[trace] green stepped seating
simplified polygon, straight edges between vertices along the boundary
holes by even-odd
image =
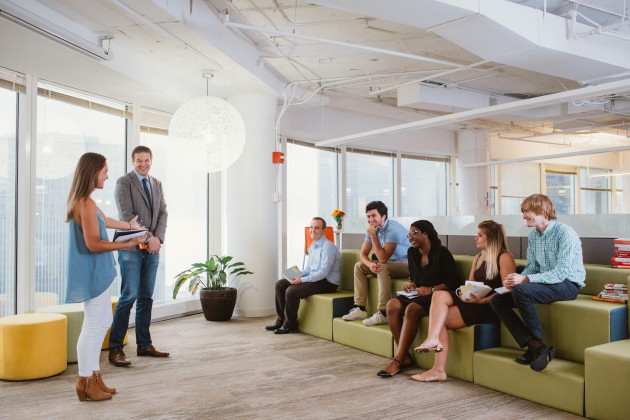
[[[298,313],[298,330],[304,333],[333,341],[333,318],[340,317],[349,312],[353,305],[353,288],[354,264],[360,260],[360,253],[356,250],[341,250],[340,272],[341,276],[339,289],[334,293],[320,294],[311,296],[301,301]]]
[[[505,326],[501,326],[501,347],[479,351],[474,353],[474,382],[479,385],[580,415],[584,415],[586,394],[585,375],[585,351],[592,347],[628,338],[628,317],[627,304],[594,301],[589,293],[597,294],[606,283],[627,283],[627,272],[597,265],[585,264],[587,287],[581,289],[577,299],[573,301],[557,302],[547,305],[539,305],[538,310],[541,321],[545,341],[556,348],[556,357],[543,372],[536,373],[527,366],[520,365],[514,362],[514,358],[523,353]]]
[[[628,413],[630,409],[627,398],[628,383],[630,376],[630,340],[626,339],[587,348],[585,352],[585,384],[585,415],[590,418],[597,419],[608,419],[615,420],[628,418]],[[630,325],[630,311],[627,318]],[[628,278],[630,284],[630,277]]]
[[[629,313],[625,304],[593,301],[592,296],[600,292],[606,283],[628,283],[628,272],[601,265],[586,264],[586,287],[580,290],[577,300],[538,306],[546,342],[557,348],[555,360],[542,372],[534,372],[529,367],[517,364],[513,358],[523,353],[504,326],[490,324],[473,326],[450,332],[451,346],[446,369],[448,376],[468,381],[525,399],[577,414],[599,419],[627,418],[625,396],[630,369],[630,341],[628,337]],[[368,327],[358,321],[346,322],[340,318],[353,306],[353,268],[359,257],[359,250],[342,250],[341,288],[335,293],[312,296],[302,302],[299,314],[299,330],[307,333],[388,358],[393,357],[396,349],[387,325]],[[370,277],[367,310],[370,315],[376,311],[378,285],[376,277]],[[472,256],[454,255],[462,281],[468,277],[473,260]],[[433,354],[411,354],[416,366],[427,369],[433,365]],[[428,328],[428,317],[424,317],[411,348],[418,346],[425,339]],[[392,283],[392,296],[397,292],[408,279],[395,279]],[[517,266],[526,265],[526,260],[516,260]]]

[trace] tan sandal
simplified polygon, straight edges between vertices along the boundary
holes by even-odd
[[[420,374],[413,375],[412,374],[411,379],[419,382],[431,383],[440,382],[446,382],[447,378],[446,377],[442,379],[429,379],[424,376],[424,372]]]

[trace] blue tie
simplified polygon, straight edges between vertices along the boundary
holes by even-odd
[[[149,206],[152,213],[152,198],[148,180],[147,178],[143,178],[142,181],[142,185],[143,183],[144,190],[149,202]]]

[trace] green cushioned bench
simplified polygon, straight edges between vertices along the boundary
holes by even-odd
[[[573,413],[596,418],[612,419],[625,417],[627,410],[619,401],[624,401],[630,369],[630,341],[628,337],[629,316],[626,304],[592,301],[592,295],[596,295],[606,283],[627,283],[629,272],[598,265],[586,264],[587,286],[580,290],[577,300],[538,306],[546,342],[556,346],[556,357],[543,372],[534,372],[529,367],[517,364],[513,359],[523,352],[503,325],[477,325],[450,332],[451,346],[446,369],[448,376],[474,382],[483,386]],[[357,321],[345,322],[341,318],[353,305],[353,266],[359,259],[359,250],[343,250],[342,255],[342,285],[337,293],[313,296],[305,300],[300,307],[300,330],[342,344],[386,357],[393,357],[395,346],[387,325],[368,327]],[[376,277],[369,277],[367,310],[370,315],[376,310],[378,284]],[[473,261],[473,256],[454,255],[462,279],[467,278]],[[433,354],[411,354],[418,367],[429,369],[433,364]],[[424,317],[411,348],[423,343],[428,329],[428,318]],[[408,279],[395,279],[392,283],[392,296],[397,292]],[[516,260],[517,267],[527,263],[523,260]]]
[[[468,327],[455,331],[450,331],[451,347],[446,368],[447,375],[472,382],[473,378],[473,361],[472,356],[474,351],[497,346],[499,345],[499,332],[498,325],[487,324]],[[335,318],[333,322],[333,340],[341,344],[386,357],[392,357],[396,350],[394,342],[388,327],[384,325],[373,327],[364,326],[360,321],[346,322],[339,318]],[[369,290],[366,308],[369,315],[377,311],[378,287],[378,279],[372,276],[367,278]],[[473,260],[473,256],[455,255],[455,260],[462,279],[468,276]],[[433,365],[433,354],[418,355],[412,352],[412,358],[417,366],[427,369]],[[412,349],[422,343],[426,337],[428,329],[428,317],[424,317],[422,321],[417,335],[412,345]],[[404,284],[409,282],[409,279],[393,279],[392,284],[392,296],[402,289]],[[526,262],[520,260],[521,265]]]
[[[630,405],[627,399],[630,370],[630,340],[626,339],[587,348],[585,352],[585,415],[590,418],[599,419],[626,419],[630,410]],[[630,325],[630,311],[627,318]],[[630,284],[630,275],[627,282]]]
[[[393,341],[391,333],[387,325],[380,325],[368,327],[362,324],[362,320],[352,321],[345,321],[340,318],[333,319],[333,340],[337,343],[389,358],[393,358]]]
[[[560,302],[538,306],[545,342],[556,347],[556,357],[543,372],[538,373],[533,371],[527,366],[518,365],[513,358],[523,353],[505,326],[501,325],[501,347],[492,349],[479,351],[474,354],[474,382],[483,386],[580,415],[584,415],[585,399],[585,389],[590,388],[585,383],[585,352],[590,348],[628,338],[628,310],[625,304],[596,301],[588,293],[597,294],[606,283],[626,283],[627,273],[601,266],[585,264],[587,287],[581,289],[576,300]]]
[[[529,366],[517,364],[514,359],[524,351],[505,347],[498,347],[480,351],[474,353],[474,382],[479,385],[512,395],[579,415],[583,415],[584,393],[584,364],[558,359],[554,359],[543,372],[532,371]]]
[[[319,294],[311,296],[301,301],[298,313],[298,330],[304,333],[333,341],[333,318],[342,316],[350,311],[353,305],[353,288],[354,266],[360,259],[360,252],[357,250],[341,250],[340,269],[340,285],[337,291],[333,293]]]

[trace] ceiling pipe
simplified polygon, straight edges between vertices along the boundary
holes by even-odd
[[[610,94],[616,94],[630,89],[630,78],[625,80],[610,82],[605,84],[588,87],[512,102],[440,116],[412,122],[329,139],[316,143],[321,146],[334,146],[354,142],[361,139],[381,135],[407,131],[414,131],[451,124],[474,119],[506,114],[506,113],[522,111],[554,104],[568,102],[574,100]]]
[[[445,71],[410,81],[398,84],[388,87],[368,92],[371,95],[375,95],[402,87],[414,84],[436,78],[466,70],[474,68],[492,61],[493,60],[484,60],[462,67],[455,69]]]
[[[350,48],[363,50],[376,53],[404,58],[422,62],[426,62],[459,68],[465,66],[461,64],[433,58],[405,53],[357,44],[338,41],[293,33],[289,33],[265,28],[256,27],[238,23],[231,22],[224,18],[224,24],[231,27],[243,30],[249,30],[257,32],[265,33],[276,36],[287,37],[334,45]]]

